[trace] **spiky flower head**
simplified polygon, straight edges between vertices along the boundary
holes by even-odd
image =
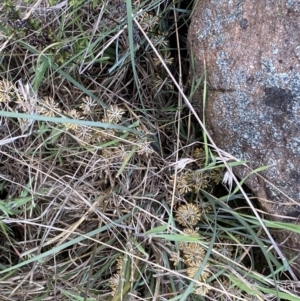
[[[96,144],[97,143],[101,142],[99,143],[107,142],[107,141],[115,138],[115,131],[112,129],[102,129],[104,130],[98,129],[94,129],[93,132],[93,138]]]
[[[192,228],[185,228],[183,231],[187,236],[199,238],[201,237],[199,233],[198,232],[199,228],[194,229]],[[179,243],[179,249],[183,251],[186,248],[189,243],[189,242],[182,241],[180,242]]]
[[[124,256],[122,255],[121,255],[117,258],[116,262],[117,262],[116,266],[118,274],[121,274],[122,269],[123,265]]]
[[[184,176],[181,175],[177,177],[176,186],[180,194],[184,194],[192,190],[191,186],[190,186],[188,181],[187,180]],[[175,177],[175,175],[172,175],[170,180],[170,184],[173,185],[174,185]]]
[[[119,284],[121,280],[121,276],[118,274],[113,274],[109,280],[109,285],[112,290],[111,295],[114,296],[116,291],[117,291]]]
[[[155,47],[156,46],[158,48],[165,48],[167,47],[169,42],[167,38],[168,34],[167,33],[158,31],[158,34],[151,37],[151,41]]]
[[[92,144],[94,140],[93,133],[93,129],[90,127],[86,126],[82,126],[74,129],[74,135],[77,141],[82,145],[88,144]]]
[[[146,155],[146,157],[149,157],[154,151],[152,147],[151,146],[151,142],[150,142],[146,140],[144,141],[140,144],[139,143],[137,153],[140,155]]]
[[[214,248],[217,252],[226,257],[231,258],[234,251],[234,247],[228,243],[224,242],[224,243],[217,244]]]
[[[212,211],[212,207],[210,203],[203,200],[201,200],[197,203],[199,207],[200,209],[201,207],[201,210],[204,214],[204,212],[207,213]]]
[[[124,116],[125,110],[116,105],[114,105],[110,107],[106,112],[108,123],[119,123],[117,122],[121,121],[123,114]]]
[[[162,58],[165,63],[165,64],[170,65],[173,63],[174,58],[172,56],[171,58],[171,53],[166,53]],[[153,60],[155,66],[160,66],[161,64],[161,60],[159,58],[155,57]]]
[[[196,162],[200,168],[204,166],[205,159],[206,157],[204,149],[202,148],[197,147],[193,152],[193,157],[196,161]]]
[[[203,269],[198,279],[197,280],[201,282],[205,282],[209,276],[210,274],[209,266],[207,264]],[[200,266],[191,266],[187,268],[187,273],[190,278],[194,279],[200,268]]]
[[[183,229],[183,231],[186,235],[194,237],[200,238],[200,235],[198,231],[199,231],[199,230],[198,226],[197,228],[193,229],[195,228],[187,228]]]
[[[194,290],[194,294],[195,294],[202,296],[206,296],[210,290],[209,286],[202,284],[200,284],[196,283],[195,286]]]
[[[82,109],[83,113],[83,114],[88,115],[92,115],[90,114],[94,113],[94,110],[97,105],[97,102],[92,98],[88,96],[85,97],[81,99],[82,102],[79,107]]]
[[[61,111],[57,102],[56,103],[52,96],[47,96],[43,98],[42,98],[39,103],[37,107],[37,112],[41,115],[52,117],[55,117],[57,113]]]
[[[167,90],[168,88],[168,90],[173,88],[173,83],[170,77],[166,76],[168,77],[161,78],[160,75],[156,75],[155,77],[154,84],[155,88],[159,89],[159,90],[164,86]]]
[[[194,191],[197,192],[201,189],[207,188],[208,184],[208,179],[205,173],[194,172],[192,171],[188,171],[186,172],[179,175],[181,176],[177,176],[176,188],[177,188],[180,194],[184,194],[188,192]],[[172,184],[174,183],[175,175],[173,175],[172,177],[171,175],[170,183]]]
[[[194,204],[192,204],[188,203],[188,204],[180,206],[177,211],[176,218],[177,222],[185,227],[190,227],[195,225],[200,221],[202,213],[199,208]]]
[[[159,21],[159,17],[148,13],[146,12],[142,17],[141,22],[140,22],[143,29],[148,31],[153,29],[154,27],[158,25]]]
[[[172,252],[170,257],[170,261],[172,261],[175,267],[176,266],[179,264],[180,261],[181,263],[182,259],[179,253],[180,252]]]
[[[12,83],[9,81],[5,79],[4,79],[0,81],[0,102],[5,103],[11,101],[11,95],[13,91],[14,87]]]
[[[68,115],[73,119],[83,119],[83,118],[79,113],[77,110],[73,109],[71,110],[70,110],[66,112],[65,111],[66,115]],[[73,123],[75,124],[71,123],[67,123],[65,124],[66,130],[75,130],[79,128],[80,126],[80,125]]]
[[[204,249],[197,243],[188,243],[184,245],[183,250],[184,257],[186,265],[191,266],[198,267],[202,264],[205,253]]]

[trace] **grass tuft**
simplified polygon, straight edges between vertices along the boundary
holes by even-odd
[[[192,98],[198,88],[203,87],[203,105],[206,97],[206,75],[199,79],[189,75],[189,64],[193,67],[193,59],[182,56],[186,50],[186,32],[193,4],[183,7],[181,1],[108,1],[6,0],[0,4],[0,111],[1,121],[0,144],[0,300],[105,300],[109,301],[128,300],[299,300],[299,286],[289,273],[290,265],[281,261],[276,245],[267,232],[272,229],[287,229],[299,233],[299,227],[267,220],[251,203],[241,184],[245,181],[237,182],[232,173],[232,167],[247,163],[236,159],[215,147],[194,109],[199,105]],[[248,174],[260,172],[261,168]]]

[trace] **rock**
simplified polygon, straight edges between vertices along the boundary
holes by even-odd
[[[196,75],[200,77],[204,70],[204,59],[207,67],[208,91],[206,110],[206,122],[209,131],[217,146],[238,158],[247,160],[252,169],[265,165],[271,166],[260,174],[265,180],[258,176],[251,176],[246,183],[260,200],[262,208],[277,220],[287,222],[297,222],[300,215],[300,2],[296,0],[277,1],[271,0],[200,0],[193,14],[188,38],[195,61]],[[300,236],[289,232],[289,240],[286,233],[281,233],[276,237],[279,245],[284,242],[285,254],[290,257],[300,249]],[[248,169],[240,167],[234,171],[240,179],[250,173]],[[300,257],[295,262],[296,270],[300,271]],[[202,102],[200,91],[197,100]]]

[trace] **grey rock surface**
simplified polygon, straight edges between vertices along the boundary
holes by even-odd
[[[200,76],[204,71],[204,59],[206,66],[209,92],[207,97],[206,114],[206,122],[210,133],[218,146],[238,158],[247,160],[252,169],[265,165],[271,166],[261,174],[267,181],[258,176],[251,176],[246,183],[260,200],[262,208],[275,219],[287,222],[297,222],[300,216],[300,0],[275,1],[269,0],[200,0],[194,11],[188,37],[191,51],[195,59],[196,74]],[[285,243],[287,250],[300,250],[300,235],[291,235]],[[238,177],[243,178],[250,171],[240,167],[235,170]],[[200,90],[196,101],[202,102]],[[282,237],[286,239],[286,234],[279,234],[278,238]],[[300,257],[297,262],[300,272]]]

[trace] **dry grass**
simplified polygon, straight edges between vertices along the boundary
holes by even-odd
[[[185,36],[180,35],[179,27],[187,22],[192,7],[181,9],[177,1],[134,2],[131,6],[121,1],[69,1],[41,1],[7,1],[0,4],[1,62],[0,100],[1,110],[0,224],[0,300],[213,300],[275,300],[281,298],[296,300],[299,289],[296,282],[280,282],[279,278],[285,271],[275,254],[266,250],[271,243],[264,235],[260,223],[252,222],[238,207],[236,201],[243,198],[242,193],[227,191],[221,183],[227,166],[226,181],[230,181],[230,166],[244,163],[234,161],[219,150],[209,146],[191,108],[183,100],[184,95],[199,85],[196,79],[181,80],[187,72],[185,59],[175,47],[185,47]],[[257,251],[262,260],[255,263]],[[172,80],[167,69],[176,77]],[[131,24],[131,13],[135,17]]]

